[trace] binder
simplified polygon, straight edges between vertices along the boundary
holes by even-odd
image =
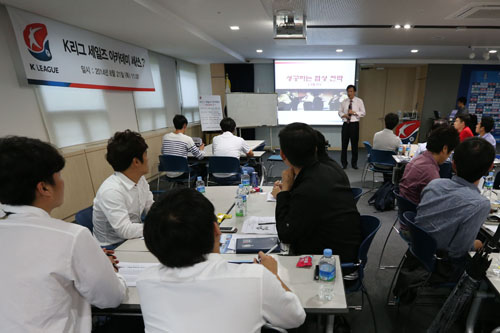
[[[279,242],[278,237],[265,237],[263,238],[243,238],[237,239],[236,244],[236,253],[257,253],[260,251],[266,252],[268,251]],[[279,245],[272,253],[278,252],[282,252]]]

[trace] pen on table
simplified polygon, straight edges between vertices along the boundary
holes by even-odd
[[[235,204],[236,203],[233,203],[228,210],[225,215],[224,215],[219,223],[219,226],[225,219],[226,215],[230,214],[229,213],[233,208]]]
[[[270,249],[264,254],[267,255],[269,254],[276,249],[279,245],[279,243],[276,244]],[[258,258],[257,259],[258,263],[262,262],[261,261],[260,257]]]
[[[276,224],[276,222],[267,222],[263,223],[258,223],[258,225],[269,225]]]
[[[319,280],[319,265],[316,265],[315,267],[314,276],[314,280]]]

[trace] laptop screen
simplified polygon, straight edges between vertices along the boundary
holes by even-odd
[[[455,109],[456,110],[452,110],[449,116],[450,120],[451,119],[455,118],[456,113],[457,115],[457,110]]]

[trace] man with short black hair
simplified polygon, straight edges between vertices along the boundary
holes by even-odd
[[[382,150],[392,151],[396,151],[402,143],[400,138],[394,134],[393,129],[398,125],[399,121],[399,117],[394,113],[389,113],[384,117],[385,125],[385,129],[374,134],[373,143],[373,149]]]
[[[186,117],[182,115],[176,115],[173,120],[175,131],[168,133],[163,136],[162,149],[162,154],[167,155],[180,156],[186,158],[188,157],[188,153],[190,153],[195,157],[201,160],[205,155],[204,149],[205,145],[202,143],[199,148],[195,144],[192,138],[184,134],[186,133],[188,122]],[[167,177],[179,177],[184,174],[181,172],[167,172]]]
[[[345,183],[345,174],[336,173],[328,163],[320,163],[317,158],[316,151],[318,138],[315,132],[309,125],[301,123],[291,123],[281,130],[279,136],[281,149],[280,154],[288,169],[283,171],[281,188],[275,188],[277,202],[276,209],[276,219],[278,234],[281,241],[290,244],[290,251],[295,254],[322,254],[325,248],[331,248],[334,254],[338,254],[343,262],[355,262],[361,240],[360,216],[357,210],[349,183]]]
[[[400,194],[407,199],[418,205],[422,191],[426,187],[428,183],[435,179],[440,178],[439,169],[439,165],[443,164],[448,158],[452,152],[459,143],[459,138],[457,130],[450,126],[441,126],[432,131],[428,138],[425,151],[413,159],[405,168],[404,174],[399,184]]]
[[[478,136],[484,139],[490,143],[491,143],[494,148],[496,149],[496,140],[494,136],[490,133],[494,130],[495,122],[493,118],[489,116],[484,116],[480,119],[482,120],[477,124],[476,129],[477,134],[478,132]]]
[[[278,275],[277,261],[261,252],[259,256],[262,264],[238,265],[229,263],[220,254],[220,240],[221,234],[214,211],[214,207],[206,197],[192,189],[182,189],[169,193],[153,206],[145,221],[144,235],[146,246],[162,264],[145,270],[138,278],[137,284],[146,331],[185,332],[257,332],[267,322],[280,328],[292,328],[300,326],[305,321],[305,313],[298,298],[281,280]],[[213,306],[214,302],[225,305],[223,316],[219,307]]]
[[[253,157],[254,153],[249,147],[245,140],[233,134],[236,128],[236,123],[232,118],[226,117],[221,120],[220,125],[223,134],[214,137],[212,145],[213,153],[214,156],[227,156],[237,158],[239,161],[241,152],[249,157]],[[240,176],[236,174],[216,174],[213,176],[230,180],[235,180]],[[254,172],[254,168],[246,166],[242,166],[242,172],[246,171],[250,175]]]
[[[460,115],[465,115],[469,113],[467,108],[466,107],[467,102],[467,98],[462,96],[457,99],[457,114],[455,115],[456,117]]]
[[[353,169],[357,169],[359,132],[359,124],[360,118],[365,116],[366,113],[363,100],[355,96],[356,92],[356,87],[353,85],[348,85],[346,89],[348,97],[341,102],[341,106],[338,115],[343,120],[342,133],[342,142],[341,163],[344,170],[347,166],[347,150],[350,140],[351,144],[351,165]]]
[[[480,228],[486,219],[491,209],[490,202],[486,197],[482,196],[477,186],[480,179],[492,169],[495,156],[495,149],[485,140],[477,137],[465,140],[456,147],[453,157],[453,165],[457,175],[450,179],[436,179],[430,182],[422,193],[422,199],[418,207],[415,223],[430,234],[437,241],[437,248],[447,256],[456,269],[450,272],[454,279],[458,278],[463,270],[465,261],[470,250],[482,247],[482,242],[475,240]]]
[[[101,184],[94,200],[93,215],[94,235],[103,248],[113,249],[128,239],[142,237],[143,227],[141,216],[148,212],[153,202],[153,196],[150,190],[149,185],[144,176],[149,172],[147,152],[148,146],[140,134],[132,131],[128,130],[122,132],[116,132],[108,142],[106,158],[108,162],[113,168],[115,172]]]
[[[64,197],[64,182],[61,175],[65,160],[54,147],[37,139],[13,136],[0,138],[0,242],[2,281],[0,285],[0,332],[91,332],[92,326],[90,304],[100,308],[109,308],[119,306],[126,294],[125,280],[114,272],[113,265],[117,262],[111,252],[109,257],[102,251],[87,228],[50,217],[52,210],[62,205]]]
[[[473,134],[471,130],[467,125],[470,121],[470,116],[467,114],[462,114],[457,116],[454,122],[454,126],[455,128],[459,133],[460,142],[462,142],[466,139],[470,137],[473,137]]]

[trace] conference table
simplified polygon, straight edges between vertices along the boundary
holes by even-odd
[[[312,255],[313,265],[308,268],[297,268],[296,265],[301,256],[289,256],[282,253],[272,255],[278,261],[278,274],[284,282],[299,298],[307,314],[319,314],[328,316],[326,331],[333,332],[333,314],[347,313],[348,311],[339,257],[335,255],[337,276],[334,284],[334,298],[329,301],[321,301],[318,296],[319,282],[314,280],[314,267],[319,261],[322,255]],[[269,201],[268,194],[273,188],[269,186],[262,188],[263,192],[250,193],[247,203],[247,217],[236,217],[233,207],[229,213],[232,217],[224,220],[220,226],[233,226],[238,228],[238,233],[232,235],[240,235],[244,223],[250,216],[271,217],[275,215],[275,201]],[[143,263],[155,263],[159,261],[147,249],[143,239],[129,239],[116,249],[115,253],[120,262]],[[215,213],[226,213],[233,204],[237,186],[214,186],[207,187],[205,195],[213,204],[215,208]],[[97,314],[140,314],[139,296],[135,287],[128,287],[128,293],[125,299],[119,307],[114,309],[92,309]],[[252,260],[257,254],[243,254],[229,253],[223,255],[229,261],[237,261]]]

